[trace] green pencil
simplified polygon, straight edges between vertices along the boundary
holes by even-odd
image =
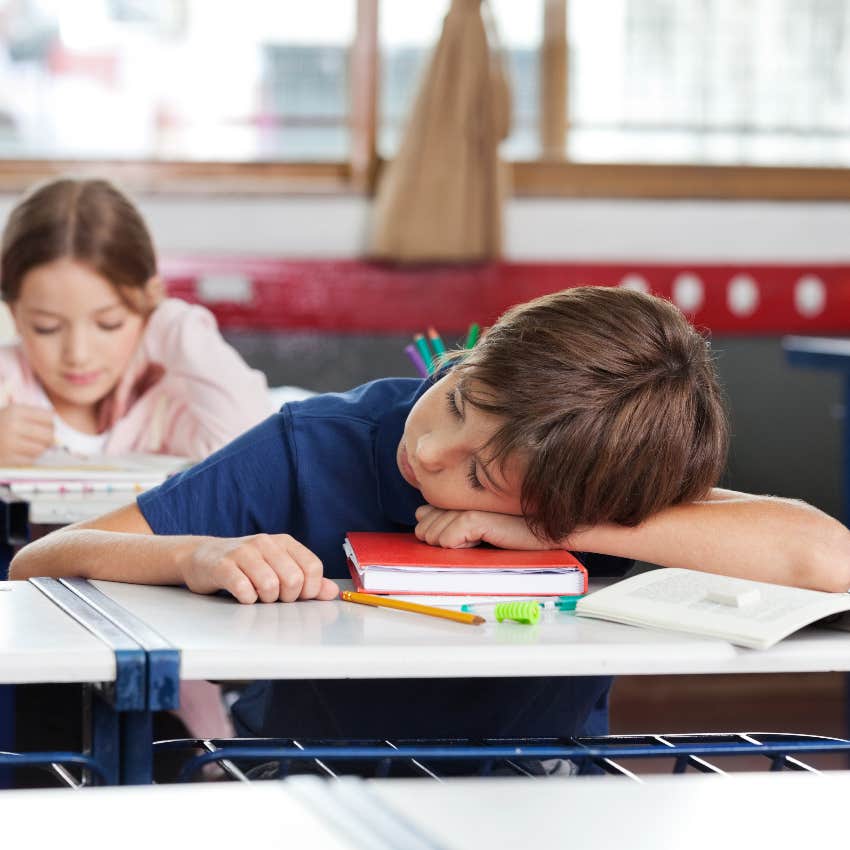
[[[431,374],[434,372],[433,356],[430,350],[423,334],[418,333],[414,335],[414,341],[427,367],[428,373]]]
[[[434,356],[435,363],[446,351],[445,346],[439,334],[434,327],[428,327],[428,337],[435,352],[435,358]]]
[[[469,327],[466,339],[465,346],[466,349],[470,349],[474,347],[478,340],[480,330],[478,323],[472,323]]]

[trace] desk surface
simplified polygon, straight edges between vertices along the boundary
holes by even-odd
[[[734,673],[745,672],[802,672],[850,670],[850,634],[810,628],[767,651],[742,649],[720,640],[586,619],[548,609],[537,626],[491,622],[475,627],[408,613],[335,601],[240,605],[228,598],[199,596],[183,589],[95,581],[97,587],[146,622],[181,652],[181,676],[186,679],[313,678],[376,678],[545,675]]]
[[[214,850],[241,847],[308,847],[326,850],[385,850],[402,846],[446,850],[578,847],[590,850],[628,847],[634,850],[716,850],[721,846],[793,848],[831,844],[844,833],[846,800],[850,791],[850,772],[820,774],[770,773],[706,776],[647,777],[643,783],[612,777],[572,779],[484,779],[436,781],[395,779],[305,785],[303,779],[261,783],[90,789],[77,793],[66,790],[4,791],[3,838],[21,840],[22,846],[68,846],[99,850],[198,846]]]
[[[368,790],[411,824],[423,831],[435,845],[448,850],[475,847],[499,850],[527,847],[629,848],[633,850],[717,850],[722,847],[746,847],[799,848],[832,841],[846,829],[844,813],[850,788],[850,771],[821,774],[772,773],[646,777],[643,783],[612,777],[542,780],[457,780],[435,783],[414,780],[376,780],[368,782]]]
[[[62,789],[2,791],[3,833],[7,846],[84,848],[88,850],[150,850],[157,847],[182,848],[198,847],[207,850],[237,850],[241,848],[320,848],[324,850],[347,850],[364,846],[351,843],[321,816],[286,789],[282,782],[248,784],[240,783],[88,789],[78,792]]]
[[[24,581],[0,582],[0,684],[115,681],[116,673],[115,655],[112,650],[59,608],[34,586]]]

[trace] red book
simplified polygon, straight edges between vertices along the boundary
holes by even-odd
[[[500,549],[484,545],[466,549],[448,549],[427,545],[410,533],[349,532],[343,544],[354,585],[358,591],[381,594],[468,595],[538,596],[545,595],[575,595],[587,591],[587,572],[583,565],[568,551],[559,549],[553,550],[527,551]]]

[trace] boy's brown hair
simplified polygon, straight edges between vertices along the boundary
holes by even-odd
[[[34,268],[66,257],[85,264],[112,284],[132,309],[139,310],[139,298],[127,298],[131,290],[139,290],[157,273],[156,260],[152,239],[141,215],[132,202],[110,182],[100,179],[78,179],[63,177],[38,185],[28,192],[12,210],[4,230],[0,258],[0,291],[5,302],[12,303],[17,299],[25,276]]]
[[[502,417],[503,423],[487,447],[495,462],[517,453],[528,463],[521,494],[524,515],[537,535],[560,541],[577,527],[608,522],[634,526],[664,507],[704,497],[723,472],[728,446],[727,416],[708,343],[670,301],[633,291],[606,287],[580,287],[544,296],[508,310],[472,351],[453,360],[462,374],[459,388],[465,400],[481,410]]]

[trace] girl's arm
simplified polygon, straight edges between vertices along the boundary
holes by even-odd
[[[237,352],[221,336],[213,316],[206,308],[188,305],[178,300],[169,299],[158,308],[160,322],[146,334],[146,344],[154,361],[162,363],[169,373],[181,379],[186,392],[187,411],[193,422],[183,424],[195,432],[191,442],[199,442],[203,454],[213,451],[263,419],[271,412],[266,379],[262,373],[249,367]],[[190,456],[196,456],[199,450],[191,445]]]
[[[272,410],[266,379],[262,372],[250,368],[232,346],[222,338],[212,314],[204,307],[188,304],[178,299],[165,299],[149,318],[140,346],[139,357],[145,364],[160,364],[165,370],[163,381],[172,384],[181,403],[179,415],[169,425],[168,452],[202,458],[271,414]]]
[[[713,489],[705,500],[663,509],[635,527],[606,524],[580,529],[559,544],[568,549],[627,557],[666,566],[682,567],[731,576],[841,593],[850,589],[850,532],[836,520],[802,501]],[[547,545],[532,535],[522,518],[476,512],[444,512],[426,505],[417,512],[417,535],[431,544],[454,547],[483,541],[508,548],[540,548]]]
[[[229,591],[239,602],[272,601],[290,601],[309,598],[330,599],[338,595],[337,585],[322,576],[322,562],[309,550],[289,535],[282,534],[227,538],[188,535],[178,536],[155,536],[137,505],[132,504],[94,520],[62,528],[26,546],[12,559],[10,579],[25,579],[35,576],[77,576],[135,583],[173,585],[185,584],[196,593],[213,593],[221,589]]]

